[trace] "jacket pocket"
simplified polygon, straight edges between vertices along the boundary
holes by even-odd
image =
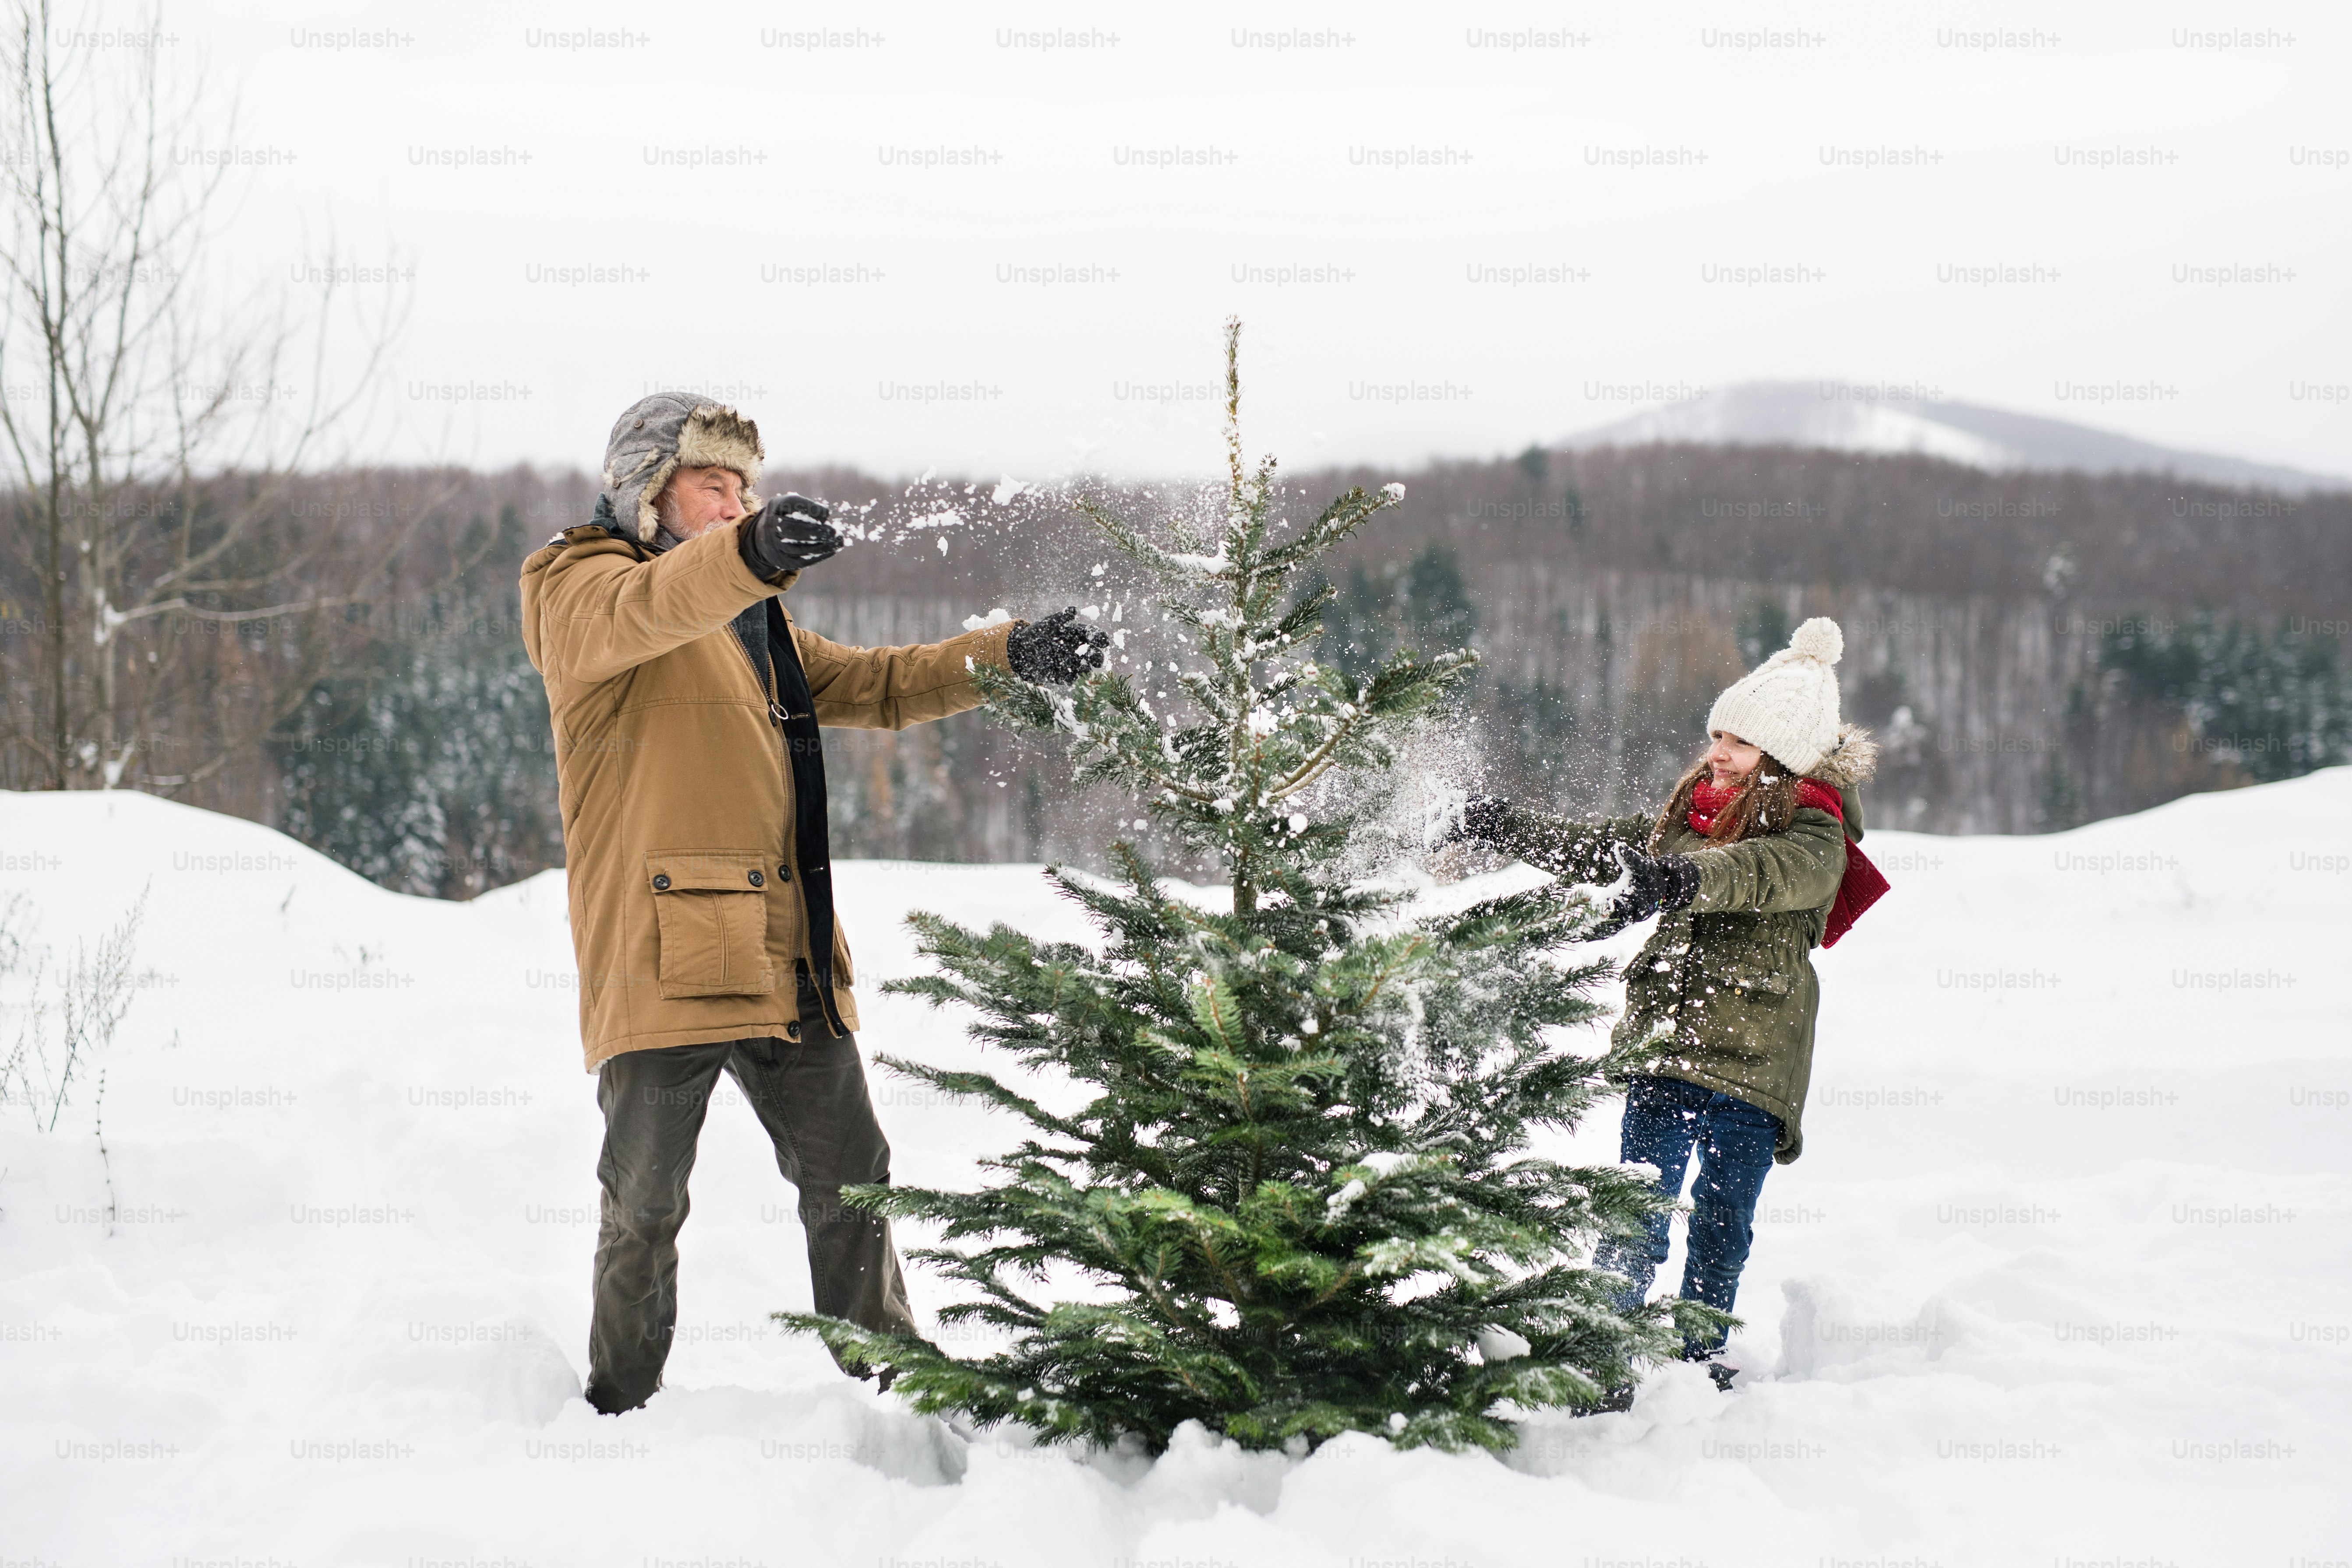
[[[644,869],[657,914],[659,995],[666,998],[760,994],[774,990],[774,974],[766,953],[767,855],[751,850],[674,850],[647,853]]]
[[[1724,986],[1741,994],[1777,1001],[1789,995],[1793,988],[1794,975],[1788,968],[1769,962],[1758,963],[1750,961],[1727,965],[1717,977]]]
[[[833,950],[833,965],[835,984],[846,989],[854,984],[854,971],[851,952],[845,937],[845,932],[836,912],[834,931]]]
[[[1717,916],[1718,926],[1701,945],[1698,973],[1707,985],[1760,1003],[1775,1004],[1789,996],[1795,988],[1806,952],[1799,917],[1782,916]]]

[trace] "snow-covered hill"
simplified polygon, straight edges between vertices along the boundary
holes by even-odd
[[[0,795],[0,900],[19,891],[59,957],[146,896],[139,997],[101,1065],[115,1221],[86,1091],[48,1133],[8,1106],[0,1134],[0,1562],[55,1564],[1048,1564],[2068,1563],[2236,1563],[2342,1559],[2352,1392],[2352,826],[2351,769],[2035,839],[1872,837],[1896,892],[1820,963],[1826,996],[1805,1158],[1769,1180],[1736,1348],[1750,1373],[1729,1398],[1675,1367],[1622,1415],[1538,1421],[1510,1459],[1403,1452],[1351,1437],[1302,1462],[1192,1442],[1151,1466],[965,1438],[837,1375],[814,1346],[778,1337],[765,1314],[810,1300],[792,1203],[747,1110],[721,1097],[697,1166],[670,1388],[640,1414],[598,1419],[580,1400],[600,1123],[577,1051],[560,873],[458,906],[386,894],[264,828],[134,795]],[[897,916],[915,906],[1076,935],[1031,868],[844,864],[837,879],[866,977],[906,973],[915,960]],[[958,1182],[1005,1129],[882,1078],[877,1096],[903,1178]],[[866,991],[867,1046],[950,1061],[975,1057],[954,1022]],[[1577,1142],[1612,1155],[1614,1124],[1597,1121]]]
[[[2352,487],[2352,479],[2210,453],[2170,448],[2077,424],[1918,395],[1918,389],[1877,387],[1827,382],[1750,382],[1715,389],[1571,436],[1560,444],[1570,449],[1670,442],[1729,445],[1787,445],[1874,454],[1918,454],[1988,469],[2071,469],[2090,472],[2152,472],[2221,485],[2263,487],[2293,492]]]

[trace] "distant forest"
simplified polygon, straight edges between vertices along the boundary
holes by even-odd
[[[1574,811],[1646,809],[1696,751],[1713,695],[1816,613],[1842,622],[1847,714],[1879,731],[1887,762],[1867,797],[1872,824],[1939,832],[2034,833],[2352,760],[2352,494],[2232,490],[2150,476],[1984,472],[1936,460],[1774,448],[1656,446],[1291,477],[1302,512],[1349,484],[1403,481],[1407,499],[1336,560],[1325,658],[1360,669],[1397,648],[1473,645],[1486,657],[1426,761],[1459,784]],[[270,552],[270,604],[240,608],[234,562],[213,574],[212,596],[121,630],[136,651],[100,692],[76,685],[80,635],[57,635],[26,559],[0,563],[0,675],[7,682],[0,787],[90,787],[109,782],[95,763],[43,748],[54,707],[104,702],[114,782],[273,824],[391,888],[462,898],[562,862],[549,714],[516,629],[519,563],[561,527],[586,520],[595,490],[584,474],[520,469],[347,471],[292,482],[240,551]],[[992,481],[895,484],[845,469],[779,470],[765,484],[824,496],[887,542],[859,543],[806,576],[787,601],[803,625],[839,640],[873,645],[950,636],[971,613],[1120,605],[1137,669],[1155,637],[1147,584],[1122,580],[1056,491],[1004,494]],[[971,715],[904,733],[827,735],[835,853],[843,857],[1091,861],[1126,802],[1073,796],[1058,754]],[[175,496],[177,538],[202,540],[206,506],[234,499],[234,476],[213,496]],[[1104,492],[1142,514],[1192,493],[1178,485]]]

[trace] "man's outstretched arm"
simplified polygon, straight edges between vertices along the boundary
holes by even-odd
[[[980,664],[1006,665],[1004,643],[1019,622],[1004,622],[933,644],[866,648],[838,644],[795,626],[793,636],[814,698],[818,724],[827,727],[897,730],[968,710],[982,700],[970,667]]]
[[[966,710],[982,700],[971,670],[982,663],[1007,668],[1024,679],[1064,685],[1101,664],[1109,640],[1105,634],[1076,620],[1076,610],[1064,610],[1037,622],[1003,621],[940,643],[871,649],[839,645],[796,626],[793,630],[822,726],[896,729]]]
[[[715,530],[649,560],[637,560],[618,542],[580,552],[546,569],[525,630],[533,662],[543,671],[590,683],[602,682],[723,626],[744,609],[778,591],[754,575],[740,555],[733,528]]]

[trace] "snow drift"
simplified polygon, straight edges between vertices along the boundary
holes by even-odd
[[[706,1130],[683,1246],[682,1313],[667,1391],[629,1417],[596,1418],[580,1400],[600,1121],[579,1057],[561,872],[456,906],[385,893],[266,828],[132,795],[0,795],[0,887],[57,968],[145,897],[131,1011],[51,1132],[0,1107],[0,1450],[10,1563],[1415,1563],[2225,1562],[2340,1557],[2352,1360],[2351,1027],[2352,770],[2341,769],[2034,839],[1872,837],[1895,891],[1820,967],[1826,994],[1804,1159],[1767,1181],[1734,1350],[1748,1373],[1729,1398],[1683,1367],[1654,1379],[1628,1415],[1538,1421],[1507,1461],[1339,1440],[1303,1461],[1183,1441],[1158,1462],[1052,1452],[911,1416],[766,1319],[810,1301],[794,1207],[748,1110],[724,1091]],[[1080,935],[1031,867],[844,864],[837,881],[866,982],[867,1046],[953,1062],[978,1058],[954,1021],[870,988],[913,963],[905,910]],[[901,1178],[954,1184],[1006,1136],[986,1113],[876,1079]],[[26,1025],[24,968],[9,980],[0,1050]],[[1584,1154],[1613,1152],[1614,1121],[1600,1117],[1578,1137]]]

